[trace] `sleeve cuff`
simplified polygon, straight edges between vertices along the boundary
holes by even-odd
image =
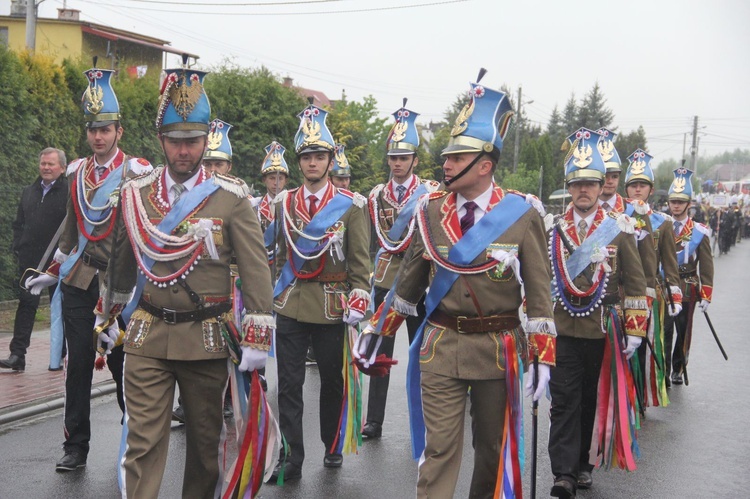
[[[624,313],[625,319],[625,334],[633,336],[645,337],[647,332],[648,315],[648,311],[644,309],[634,309],[626,309]]]
[[[535,334],[530,334],[528,343],[529,347],[529,358],[532,358],[538,355],[538,362],[546,365],[554,366],[556,361],[556,337],[549,334],[539,333],[533,333]]]
[[[347,306],[348,310],[354,310],[359,312],[364,315],[367,310],[369,306],[370,300],[370,293],[366,291],[359,289],[352,289],[349,295]]]
[[[383,336],[394,336],[405,319],[406,315],[397,311],[393,306],[387,310],[383,311],[385,303],[384,301],[379,307],[370,320],[370,324],[375,330],[374,332]],[[382,330],[378,331],[378,324],[383,313],[387,313],[381,329]]]
[[[702,300],[707,300],[705,301],[711,302],[712,298],[713,287],[712,286],[702,285],[700,291],[700,295]]]
[[[274,316],[268,313],[257,312],[255,313],[246,313],[242,323],[243,339],[241,343],[242,346],[249,346],[256,349],[266,351],[270,350],[272,331],[275,327],[275,320]]]
[[[681,288],[677,286],[670,286],[669,289],[669,293],[671,293],[673,302],[676,303],[681,303],[683,299],[683,294]]]
[[[58,261],[53,261],[48,267],[45,272],[47,274],[54,277],[59,277],[60,269],[61,265]]]

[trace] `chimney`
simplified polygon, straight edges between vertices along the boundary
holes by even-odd
[[[27,8],[26,9],[27,4],[27,0],[11,0],[11,4],[10,17],[25,17]]]
[[[289,88],[291,88],[293,83],[293,79],[290,77],[288,76],[283,78],[283,86]]]
[[[80,21],[80,10],[63,8],[58,8],[58,20],[75,21]]]

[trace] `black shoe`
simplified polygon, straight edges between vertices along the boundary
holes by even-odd
[[[382,435],[382,424],[375,422],[367,422],[363,428],[362,435],[363,439],[379,439]]]
[[[16,355],[17,354],[11,354],[8,359],[0,360],[0,368],[11,369],[15,371],[21,372],[25,371],[25,357]]]
[[[671,379],[672,384],[677,385],[682,385],[683,383],[683,377],[681,373],[676,372],[672,374]]]
[[[666,388],[670,388],[672,385],[671,380],[669,376],[666,376],[665,378],[665,382]]]
[[[172,416],[172,420],[184,424],[186,420],[184,411],[181,405],[178,405],[173,411]]]
[[[589,489],[592,487],[593,483],[592,473],[589,471],[581,471],[578,476],[577,485],[578,489]]]
[[[571,482],[565,479],[556,479],[550,493],[550,496],[564,499],[568,499],[575,498],[576,494],[575,487]]]
[[[290,462],[282,463],[280,460],[277,464],[267,484],[274,485],[278,484],[279,477],[282,475],[282,469],[283,471],[282,484],[292,481],[301,479],[301,466]]]
[[[61,365],[56,368],[48,367],[48,371],[54,372],[61,371],[63,370],[63,366]]]
[[[264,392],[267,392],[268,384],[267,386],[267,381],[264,375],[260,375],[259,373],[259,381]]]
[[[323,460],[324,467],[329,468],[340,468],[343,463],[343,458],[342,454],[328,453],[324,457],[324,462]]]
[[[78,450],[72,450],[70,451],[66,451],[64,456],[56,463],[56,471],[59,472],[73,471],[86,466],[86,455],[82,452]]]

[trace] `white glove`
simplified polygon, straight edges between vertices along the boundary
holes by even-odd
[[[360,334],[355,342],[352,352],[353,357],[367,368],[374,362],[378,351],[382,342],[382,336],[373,333],[374,329],[371,325],[368,325]],[[372,353],[368,358],[363,358],[367,353],[372,341],[376,341],[375,347],[373,348]]]
[[[642,342],[642,338],[637,336],[627,335],[627,344],[626,348],[622,351],[626,356],[627,359],[630,359],[633,355],[636,349],[640,346]]]
[[[242,354],[242,358],[238,368],[243,372],[253,371],[264,368],[265,366],[268,355],[267,351],[254,348],[250,346],[241,346]]]
[[[674,303],[674,306],[668,305],[670,304],[667,305],[668,313],[670,316],[674,317],[678,315],[681,311],[682,307],[681,303]]]
[[[549,365],[540,363],[538,366],[539,370],[538,377],[538,382],[536,392],[533,388],[534,376],[534,365],[530,363],[527,376],[528,378],[525,386],[525,396],[533,396],[533,401],[538,401],[545,392],[549,383],[551,370]]]
[[[703,313],[707,312],[708,308],[709,308],[710,302],[707,300],[703,299],[698,305],[698,309]]]
[[[355,310],[351,309],[344,313],[343,320],[346,323],[350,325],[355,325],[361,321],[364,317],[364,314],[362,312]]]
[[[105,349],[105,355],[109,355],[115,346],[120,334],[119,326],[117,320],[114,320],[114,322],[97,335],[97,349]],[[95,324],[95,329],[106,322],[105,318],[100,315],[96,315]]]
[[[33,295],[39,296],[42,291],[52,285],[57,283],[58,278],[45,273],[42,273],[37,276],[33,277],[29,277],[26,281],[25,286],[28,291]]]

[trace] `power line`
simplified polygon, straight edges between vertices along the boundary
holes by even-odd
[[[260,13],[238,12],[191,11],[170,9],[158,9],[138,7],[132,7],[128,8],[142,11],[159,12],[163,12],[175,14],[191,14],[229,16],[252,16],[256,17],[277,16],[300,16],[323,15],[339,14],[362,13],[386,11],[410,9],[469,2],[474,0],[443,0],[445,1],[432,2],[417,4],[402,5],[383,7],[377,7],[361,9],[321,11],[297,12],[268,12]],[[123,7],[120,5],[100,2],[93,0],[78,0],[82,2],[94,4],[98,6]],[[213,7],[213,5],[207,5],[207,7]]]

